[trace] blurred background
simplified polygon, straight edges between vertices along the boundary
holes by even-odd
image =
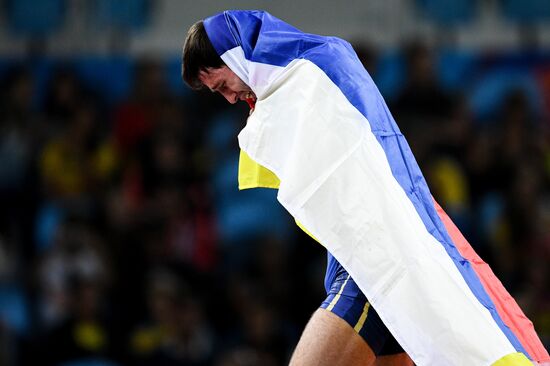
[[[219,95],[192,92],[181,83],[181,46],[189,25],[218,11],[230,8],[264,9],[307,32],[340,36],[353,43],[364,65],[375,80],[411,146],[435,196],[533,322],[546,347],[550,346],[550,134],[550,0],[382,0],[334,2],[329,0],[259,1],[93,0],[0,0],[0,365],[213,365],[218,366],[285,365],[310,315],[324,299],[325,250],[298,230],[276,200],[276,192],[268,190],[237,191],[238,148],[236,136],[248,116],[247,105],[230,106]]]

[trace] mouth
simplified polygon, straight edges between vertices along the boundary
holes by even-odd
[[[249,91],[242,94],[240,99],[243,100],[256,100],[256,97],[252,91]]]
[[[254,110],[256,101],[256,97],[251,91],[244,93],[244,99],[240,98],[243,100],[247,103],[250,108],[251,112],[250,113]]]

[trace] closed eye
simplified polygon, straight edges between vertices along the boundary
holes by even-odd
[[[209,90],[213,93],[216,92],[220,92],[225,86],[225,82],[221,82],[221,83],[215,86],[211,89]]]

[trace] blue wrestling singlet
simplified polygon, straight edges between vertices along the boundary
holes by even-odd
[[[376,356],[381,355],[387,355],[400,353],[404,351],[388,330],[349,274],[331,254],[327,252],[327,269],[325,277],[325,288],[327,293],[327,297],[320,307],[332,312],[347,322],[367,343],[373,351]]]

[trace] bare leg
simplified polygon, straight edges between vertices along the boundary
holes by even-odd
[[[406,353],[376,357],[371,349],[362,337],[358,335],[348,323],[334,314],[324,309],[318,309],[312,316],[305,329],[291,359],[289,366],[391,366],[413,366],[414,364]]]
[[[413,366],[414,364],[410,357],[405,353],[401,353],[399,354],[382,356],[378,356],[376,359],[375,366]]]
[[[362,337],[358,335],[348,323],[334,314],[324,309],[318,309],[313,315],[307,325],[295,350],[290,362],[290,366],[353,366],[357,365],[364,366],[369,366],[374,365],[375,359],[374,353]]]

